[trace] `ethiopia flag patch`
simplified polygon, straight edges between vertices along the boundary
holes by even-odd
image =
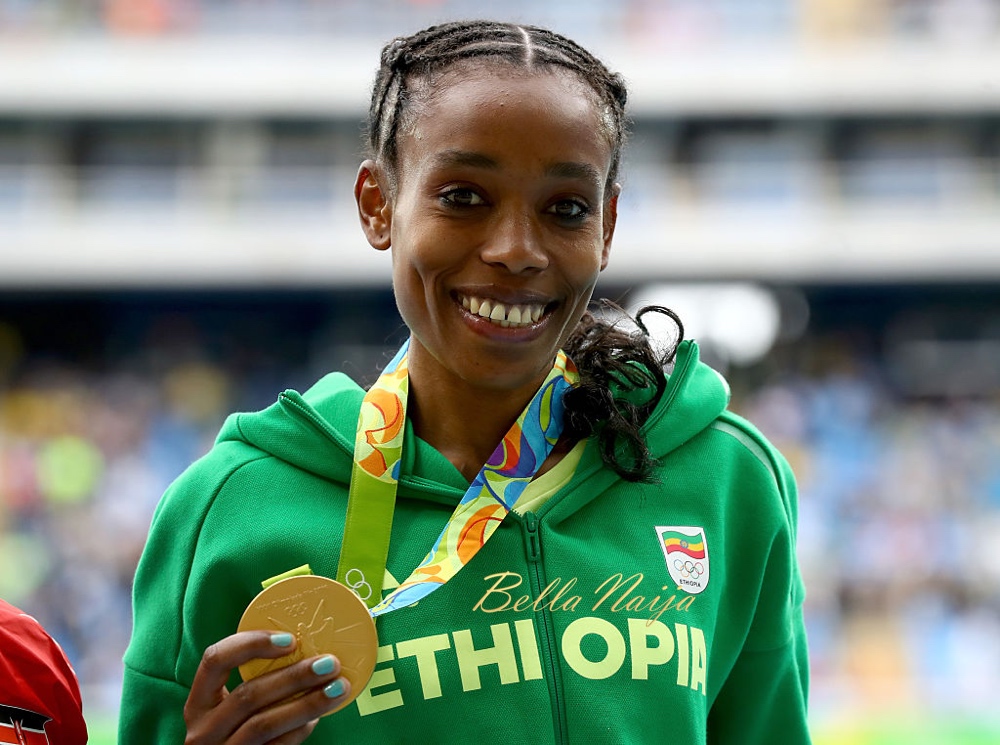
[[[697,594],[703,591],[707,585],[709,577],[709,561],[707,541],[703,528],[686,526],[656,526],[655,530],[666,561],[668,572],[678,588],[692,594]]]

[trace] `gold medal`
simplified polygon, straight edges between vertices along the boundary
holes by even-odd
[[[350,692],[339,710],[354,700],[367,685],[375,666],[378,648],[378,641],[374,621],[363,601],[350,588],[331,579],[315,575],[289,577],[274,583],[257,595],[244,612],[237,631],[258,630],[283,631],[292,634],[296,640],[296,647],[293,653],[277,659],[254,659],[238,667],[243,680],[248,681],[267,672],[280,669],[306,658],[326,654],[333,654],[341,663],[341,675],[350,682]]]

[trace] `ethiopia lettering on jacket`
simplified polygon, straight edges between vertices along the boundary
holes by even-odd
[[[471,610],[476,614],[493,614],[499,622],[491,624],[492,646],[474,646],[471,628],[402,640],[379,647],[378,665],[366,690],[355,700],[362,717],[406,705],[394,662],[413,657],[424,701],[453,693],[443,690],[441,667],[458,668],[463,693],[482,689],[481,669],[495,665],[502,685],[544,679],[545,673],[534,614],[540,611],[574,616],[556,641],[556,650],[572,673],[589,680],[604,680],[625,669],[633,680],[648,680],[653,668],[666,668],[675,684],[706,696],[707,646],[703,629],[680,622],[698,598],[683,587],[662,586],[658,594],[642,595],[645,576],[641,571],[628,576],[617,572],[593,588],[581,588],[577,578],[555,579],[534,596],[526,588],[531,586],[521,574],[509,571],[484,576],[482,594]],[[691,548],[692,531],[686,538],[690,552],[704,551],[704,542]],[[625,632],[607,617],[624,619]],[[516,614],[513,620],[502,620],[511,614]],[[688,557],[693,554],[676,551]]]

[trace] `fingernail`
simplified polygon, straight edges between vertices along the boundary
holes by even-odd
[[[325,656],[313,662],[312,667],[313,672],[318,675],[327,675],[333,672],[335,665],[333,656]]]
[[[289,633],[275,633],[270,636],[272,644],[278,647],[287,647],[291,645],[294,637]]]
[[[324,688],[324,692],[325,696],[332,699],[343,695],[345,688],[345,684],[343,678],[339,678],[334,681]]]

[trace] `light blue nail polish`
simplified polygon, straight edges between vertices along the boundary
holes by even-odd
[[[294,637],[288,633],[276,633],[271,635],[271,641],[274,646],[281,647],[287,647],[291,645]]]
[[[318,675],[327,675],[333,672],[335,666],[333,657],[329,656],[325,656],[315,661],[312,665],[313,672]]]
[[[324,692],[325,696],[332,699],[343,695],[345,688],[345,684],[343,678],[338,678],[324,688]]]

